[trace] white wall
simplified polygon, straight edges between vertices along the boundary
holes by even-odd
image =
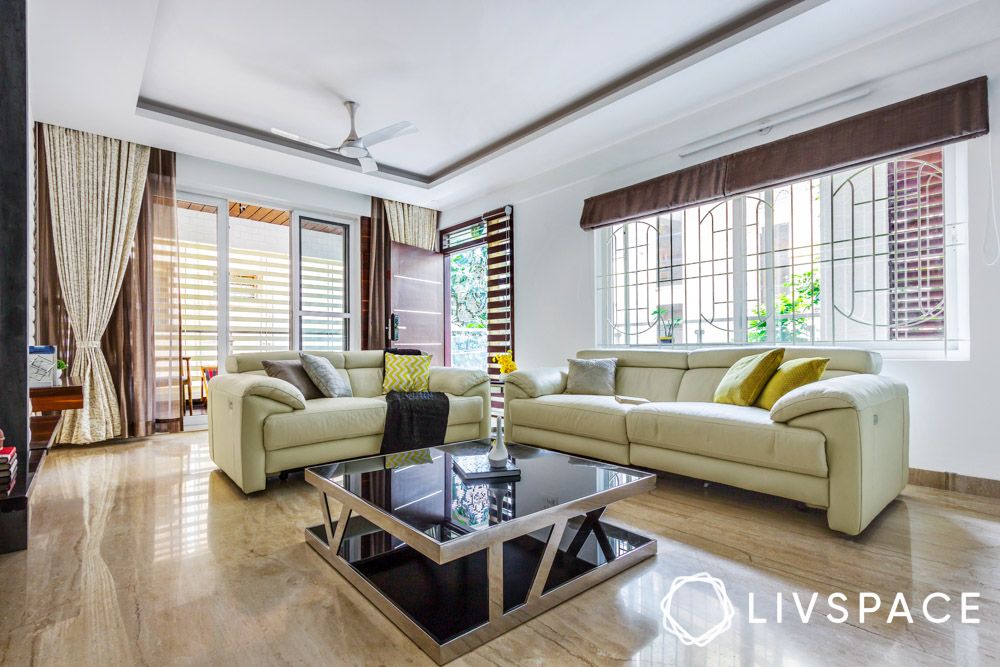
[[[997,180],[997,174],[990,170],[990,150],[996,157],[1000,152],[1000,132],[995,128],[991,134],[969,144],[970,300],[970,353],[968,361],[930,361],[886,360],[883,372],[906,382],[911,393],[911,467],[1000,479],[1000,355],[996,341],[1000,335],[1000,263],[989,266],[987,261],[998,257],[1000,250],[990,235],[1000,201],[994,201],[991,208],[990,177]],[[1000,129],[1000,89],[991,81],[991,127]]]
[[[371,196],[284,177],[182,154],[177,154],[177,190],[201,195],[218,196],[322,213],[350,216],[367,216],[370,212]]]
[[[874,92],[867,98],[778,128],[764,140],[755,137],[722,145],[716,151],[679,160],[676,148],[713,133],[704,129],[705,113],[682,119],[501,191],[443,212],[442,225],[446,227],[505,204],[514,205],[516,357],[522,368],[561,364],[578,349],[596,345],[594,266],[596,234],[579,229],[582,199],[708,159],[984,74],[990,76],[992,127],[1000,128],[1000,45],[996,42],[874,82]],[[1000,129],[991,135],[971,142],[969,153],[969,215],[971,280],[970,357],[969,361],[886,361],[884,372],[906,381],[911,391],[911,467],[1000,479],[1000,354],[996,340],[1000,332],[1000,266],[986,266],[982,248],[992,214],[989,188],[988,147],[1000,157]],[[815,81],[820,74],[810,69],[745,96],[747,104],[771,94],[780,99],[780,88]],[[713,127],[719,127],[719,115],[727,118],[722,127],[734,127],[755,119],[738,115],[744,100],[741,96],[711,110]],[[602,164],[619,164],[623,153],[638,156],[635,163],[620,169],[602,168]],[[650,158],[650,146],[664,146]]]

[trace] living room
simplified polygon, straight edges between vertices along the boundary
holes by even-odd
[[[5,0],[0,6],[1,224],[7,240],[0,269],[0,362],[8,371],[0,399],[0,611],[0,664],[991,664],[1000,662],[1000,474],[996,289],[1000,282],[1000,218],[991,123],[1000,68],[1000,5],[992,0],[729,0],[707,3],[302,2]]]

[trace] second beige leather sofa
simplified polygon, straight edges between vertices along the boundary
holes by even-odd
[[[649,400],[641,406],[621,403],[612,396],[566,395],[566,368],[554,368],[519,371],[508,376],[505,391],[506,436],[509,440],[609,461],[671,472],[789,498],[827,510],[829,528],[852,535],[859,534],[902,489],[908,480],[908,398],[906,385],[881,375],[881,356],[874,352],[841,348],[786,348],[785,360],[803,357],[827,357],[831,360],[822,380],[785,394],[771,410],[713,403],[713,395],[724,374],[737,359],[769,348],[736,347],[693,350],[582,350],[577,358],[617,358],[616,394]]]

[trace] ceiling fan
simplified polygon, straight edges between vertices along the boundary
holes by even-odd
[[[362,173],[368,173],[379,170],[378,164],[371,155],[369,148],[374,145],[394,138],[417,132],[417,127],[409,121],[402,121],[367,134],[362,136],[358,136],[355,125],[355,118],[356,112],[360,105],[353,101],[347,101],[343,102],[350,115],[350,132],[339,147],[334,147],[276,128],[271,128],[272,133],[292,140],[308,144],[326,151],[340,155],[344,157],[358,160]]]

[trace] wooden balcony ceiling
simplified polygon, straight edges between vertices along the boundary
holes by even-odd
[[[290,212],[286,210],[270,208],[242,202],[229,201],[229,216],[239,218],[265,222],[279,225],[288,226],[290,221]]]

